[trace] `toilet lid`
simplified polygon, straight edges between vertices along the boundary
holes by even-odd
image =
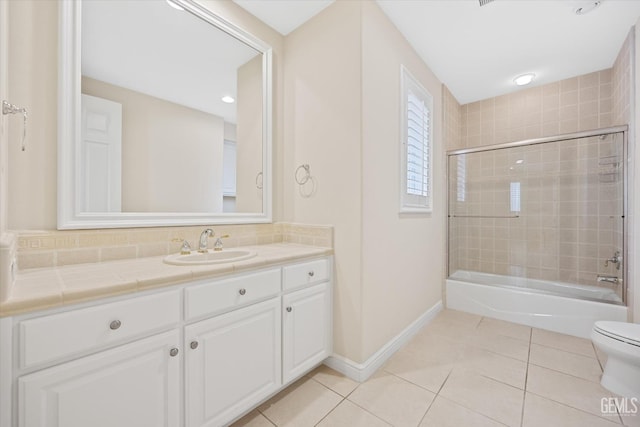
[[[601,334],[635,345],[640,346],[640,324],[611,321],[599,321],[595,322],[594,329]]]

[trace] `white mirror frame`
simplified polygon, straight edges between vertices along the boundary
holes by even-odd
[[[78,150],[81,132],[80,114],[81,106],[81,0],[60,1],[59,30],[58,126],[58,229],[83,229],[172,226],[228,224],[272,223],[272,48],[268,45],[243,29],[217,16],[194,0],[171,0],[175,3],[202,19],[255,49],[263,54],[263,192],[261,213],[150,213],[128,212],[98,213],[80,212],[79,207],[77,169]]]

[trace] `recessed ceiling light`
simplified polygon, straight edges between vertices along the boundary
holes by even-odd
[[[514,83],[519,86],[521,86],[529,84],[533,81],[535,77],[535,73],[528,73],[519,76],[514,79]]]
[[[521,164],[524,163],[524,160],[520,159],[518,161],[517,159],[515,163],[517,164]]]
[[[222,101],[226,103],[230,104],[235,102],[235,99],[233,97],[229,96],[225,96],[221,98]]]
[[[171,0],[166,0],[167,3],[173,8],[177,10],[184,11],[184,8],[179,5],[175,3]]]
[[[602,1],[587,1],[589,2],[585,2],[582,6],[578,7],[574,10],[577,15],[583,15],[592,11],[601,5]]]

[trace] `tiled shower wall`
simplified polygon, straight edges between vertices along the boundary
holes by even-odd
[[[613,233],[621,228],[622,205],[621,200],[621,184],[622,144],[619,136],[595,137],[500,150],[495,150],[450,157],[450,213],[454,231],[450,240],[450,271],[459,269],[538,279],[596,285],[596,274],[620,275],[614,265],[605,268],[604,259],[611,257],[617,248]]]
[[[608,69],[513,93],[461,106],[462,111],[460,148],[488,145],[594,129],[611,126],[613,122],[612,113],[612,70]]]
[[[595,211],[599,212],[600,201],[579,198],[580,189],[565,177],[552,180],[548,177],[527,176],[526,172],[521,182],[523,195],[521,216],[518,220],[494,219],[471,219],[450,221],[449,258],[450,273],[457,268],[468,268],[478,271],[595,284],[595,272],[616,275],[610,268],[602,272],[604,260],[621,248],[621,227],[614,227],[613,221],[588,219]],[[445,140],[448,150],[475,147],[569,133],[627,123],[619,111],[624,111],[624,100],[621,105],[615,91],[624,91],[624,82],[618,70],[625,65],[622,60],[617,68],[597,72],[514,93],[460,106],[453,97],[447,97],[448,91],[444,90],[445,122]],[[509,203],[509,182],[498,184],[502,168],[511,166],[502,163],[508,160],[509,156],[498,151],[478,161],[467,156],[467,177],[468,193],[473,200],[475,192],[485,201],[476,207],[482,212],[504,210],[499,203]],[[568,162],[569,152],[576,150],[575,161],[593,167],[591,180],[598,178],[598,172],[610,166],[600,165],[600,157],[606,157],[611,148],[592,141],[580,150],[571,144],[548,146],[538,154],[527,153],[545,167],[553,168],[554,155],[560,155],[560,149]],[[553,220],[548,214],[550,209],[557,209],[557,214],[565,204],[579,210],[573,221],[569,219],[570,207],[562,208],[566,214]],[[621,206],[622,192],[605,192],[609,204]],[[561,246],[550,241],[553,227],[558,237],[568,237],[569,241]],[[524,218],[524,210],[542,210],[540,220]],[[450,186],[450,200],[455,201],[456,184]],[[455,133],[455,123],[460,120],[460,134]],[[574,170],[578,177],[584,175],[586,171]],[[524,196],[526,190],[533,190],[529,195]],[[481,189],[489,192],[481,196]],[[460,210],[476,209],[469,206]],[[464,250],[465,243],[472,245]],[[450,176],[455,168],[450,166]],[[556,248],[547,252],[548,246]],[[499,190],[491,186],[501,185]],[[494,203],[490,209],[486,203]],[[589,215],[578,215],[584,211]]]

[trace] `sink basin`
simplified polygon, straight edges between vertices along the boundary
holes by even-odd
[[[164,263],[175,265],[206,265],[232,262],[249,259],[256,255],[255,251],[229,249],[231,250],[211,251],[204,253],[194,252],[188,255],[174,254],[168,256],[164,258]]]

